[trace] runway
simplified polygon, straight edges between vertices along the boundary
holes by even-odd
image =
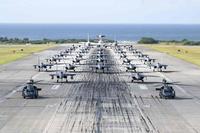
[[[74,80],[67,83],[57,83],[49,77],[49,72],[39,72],[33,69],[33,65],[37,63],[39,58],[43,59],[57,53],[61,50],[70,46],[65,45],[44,51],[6,65],[0,66],[0,133],[7,133],[80,133],[78,132],[87,133],[116,133],[120,132],[127,133],[147,132],[166,133],[196,133],[200,132],[200,82],[200,69],[196,66],[162,53],[156,52],[142,46],[133,46],[155,58],[162,63],[170,65],[166,72],[153,72],[133,56],[128,54],[129,58],[133,59],[132,62],[140,64],[139,71],[147,72],[144,75],[154,75],[151,77],[147,77],[144,83],[131,83],[130,72],[126,72],[125,68],[121,64],[123,63],[111,47],[106,49],[110,56],[110,60],[114,63],[108,71],[104,73],[100,72],[92,72],[87,65],[81,65],[77,70]],[[39,99],[23,99],[20,90],[21,86],[32,77],[35,80],[43,80],[47,85],[38,85],[42,88]],[[175,87],[177,99],[160,99],[158,93],[155,89],[159,84],[163,77],[171,81],[176,81],[180,82]],[[92,49],[89,54],[85,58],[91,56]],[[85,60],[80,62],[85,64]],[[93,50],[98,49],[94,47]]]

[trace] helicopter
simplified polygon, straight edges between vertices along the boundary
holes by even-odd
[[[144,78],[145,76],[138,72],[136,73],[135,73],[131,75],[132,79],[131,82],[138,81],[144,82]]]
[[[176,95],[175,92],[175,91],[172,86],[168,85],[173,83],[168,83],[166,79],[163,79],[162,84],[163,84],[160,88],[156,88],[156,91],[160,91],[159,94],[160,98],[163,99],[161,98],[168,99],[174,99]]]
[[[26,83],[26,84],[23,88],[22,92],[22,96],[24,99],[28,98],[37,99],[39,95],[38,92],[42,90],[42,89],[35,86],[36,83],[38,83],[33,81],[35,80],[31,79],[30,81]]]

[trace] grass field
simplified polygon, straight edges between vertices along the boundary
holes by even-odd
[[[179,58],[186,61],[197,65],[200,66],[200,46],[185,46],[177,45],[179,46],[175,45],[148,45],[147,47],[151,48],[160,52],[163,52],[175,57]]]
[[[35,52],[43,51],[44,50],[52,47],[56,45],[0,45],[0,65],[3,64],[5,64],[22,58],[32,54]]]

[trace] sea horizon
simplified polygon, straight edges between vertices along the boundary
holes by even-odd
[[[186,39],[194,41],[200,41],[200,24],[85,24],[87,23],[80,24],[74,23],[76,24],[70,24],[42,23],[0,23],[0,37],[17,38],[28,38],[32,40],[40,40],[44,38],[53,39],[87,39],[88,33],[93,40],[99,34],[107,35],[105,36],[109,39],[123,41],[137,41],[143,37],[151,37],[160,40],[179,40]]]

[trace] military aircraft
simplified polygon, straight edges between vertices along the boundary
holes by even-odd
[[[93,69],[91,70],[95,70],[96,73],[97,71],[98,70],[102,70],[104,72],[106,68],[108,72],[108,69],[109,71],[110,65],[100,64],[96,64],[98,65],[90,65],[89,67]]]
[[[126,51],[121,50],[116,53],[120,54],[126,54]]]
[[[56,63],[61,62],[62,59],[63,61],[63,57],[56,57],[54,56],[45,60],[48,62],[58,64]]]
[[[71,61],[74,63],[76,63],[80,64],[80,61],[84,59],[80,58],[75,58]]]
[[[132,73],[131,78],[132,76],[132,78],[131,82],[138,81],[144,82],[144,77],[146,77],[142,74],[138,72],[136,73]]]
[[[148,57],[143,57],[139,59],[143,62],[145,63],[143,64],[149,63],[150,63],[150,64],[155,62],[156,59],[155,59]]]
[[[104,35],[98,35],[97,38],[99,39],[98,44],[103,44],[103,38],[107,37]]]
[[[175,92],[175,91],[172,86],[168,85],[171,83],[167,83],[166,79],[163,79],[163,83],[162,81],[163,84],[160,88],[156,88],[157,91],[161,91],[159,93],[160,98],[161,98],[168,99],[166,98],[170,99],[174,99],[176,95]]]
[[[134,64],[130,64],[132,63],[126,65],[126,72],[131,71],[135,71],[136,73],[136,68],[138,67]]]
[[[96,61],[96,63],[98,63],[103,62],[101,63],[106,62],[107,62],[107,59],[105,58],[97,58],[93,59],[90,59],[90,61]]]
[[[83,55],[79,53],[79,54],[76,55],[76,58],[83,58]]]
[[[123,54],[120,55],[120,58],[126,58],[127,56],[127,55],[123,53]]]
[[[108,54],[92,54],[92,57],[97,58],[103,58],[108,56]]]
[[[128,47],[128,50],[131,51],[137,51],[137,49],[134,49],[132,45]]]
[[[141,53],[140,52],[137,56],[138,58],[142,58],[149,57],[149,55]]]
[[[131,60],[127,58],[124,58],[123,61],[122,65],[123,64],[130,64],[131,62]]]
[[[89,52],[90,48],[88,47],[86,48],[79,49],[78,53],[83,54],[85,54]]]
[[[141,54],[142,52],[136,49],[133,49],[132,52],[134,54]]]
[[[50,74],[52,80],[53,79],[54,79],[55,76],[57,78],[57,82],[59,82],[60,79],[62,83],[63,79],[65,79],[66,82],[68,82],[68,78],[69,76],[72,80],[76,74],[71,73],[67,73],[63,71],[57,71],[56,73],[52,74]]]
[[[70,54],[68,53],[66,53],[61,51],[59,54],[55,54],[54,57],[66,57]]]
[[[22,96],[24,99],[27,98],[38,98],[39,94],[38,96],[38,91],[41,91],[41,88],[36,87],[34,84],[38,83],[33,81],[35,80],[31,79],[30,81],[26,83],[26,84],[23,88],[22,92]]]
[[[118,46],[118,41],[114,41],[113,44],[114,46]]]
[[[156,64],[147,63],[149,64],[147,64],[151,70],[152,68],[154,72],[157,68],[157,71],[161,71],[160,72],[164,70],[162,70],[163,68],[166,69],[168,65],[158,63]]]
[[[71,70],[75,71],[75,69],[77,66],[73,64],[65,64],[65,69],[66,71]]]
[[[38,71],[44,70],[44,68],[47,72],[49,67],[49,69],[53,68],[51,67],[55,65],[51,64],[46,64],[42,62],[43,63],[41,63],[37,65],[33,65],[35,69],[38,69]]]

